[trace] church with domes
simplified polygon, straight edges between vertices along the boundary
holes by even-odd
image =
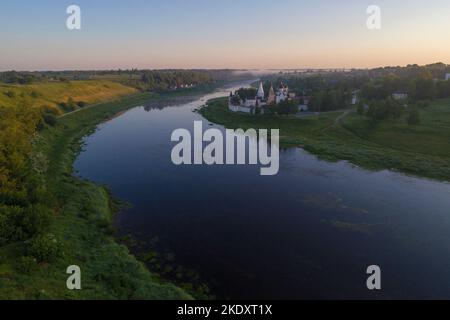
[[[281,102],[295,98],[295,93],[290,93],[287,85],[281,83],[275,92],[273,85],[272,84],[270,88],[267,97],[266,96],[263,84],[261,81],[255,95],[253,90],[253,95],[249,96],[242,93],[242,89],[234,93],[230,93],[229,102],[229,109],[234,112],[242,112],[254,114],[257,110],[261,113],[265,112],[264,111],[264,107],[270,107],[270,105],[276,105],[281,103]]]

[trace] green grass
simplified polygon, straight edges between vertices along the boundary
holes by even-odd
[[[160,280],[158,276],[148,271],[145,266],[129,253],[128,249],[115,241],[111,228],[111,222],[113,218],[113,209],[112,200],[105,188],[72,176],[72,164],[80,150],[80,142],[83,137],[92,132],[99,123],[129,108],[140,105],[145,101],[169,98],[173,96],[169,94],[162,96],[147,94],[136,94],[113,102],[82,110],[59,119],[56,126],[47,128],[41,134],[36,144],[36,153],[47,161],[46,179],[50,201],[55,209],[50,231],[62,241],[65,255],[53,264],[40,265],[31,275],[22,274],[16,269],[20,248],[15,245],[0,248],[0,299],[191,299],[190,295],[173,285]],[[81,267],[82,277],[82,291],[70,291],[65,287],[68,275],[64,272],[69,265],[77,265]]]
[[[92,80],[90,81],[47,82],[25,85],[16,85],[0,84],[0,107],[15,107],[19,105],[24,105],[32,107],[39,107],[48,106],[57,110],[57,106],[62,102],[66,102],[70,96],[75,102],[82,101],[91,104],[106,102],[138,92],[133,88],[125,86],[117,82],[102,80]]]
[[[390,169],[417,176],[440,180],[450,181],[450,100],[440,100],[435,102],[429,107],[421,111],[422,125],[410,128],[406,123],[406,115],[401,119],[382,122],[374,125],[364,116],[350,114],[337,124],[336,119],[344,112],[336,112],[323,114],[319,117],[304,118],[268,116],[255,116],[228,111],[226,99],[219,99],[210,102],[201,112],[209,121],[221,124],[229,128],[280,129],[280,136],[281,145],[286,147],[299,146],[323,159],[333,161],[346,160],[356,165],[375,170]]]
[[[348,117],[343,124],[345,128],[357,136],[382,146],[397,150],[408,152],[412,151],[416,153],[446,158],[450,157],[450,100],[442,100],[434,103],[425,109],[421,109],[421,125],[417,126],[408,126],[405,114],[400,120],[388,120],[374,125],[366,118],[355,114]]]

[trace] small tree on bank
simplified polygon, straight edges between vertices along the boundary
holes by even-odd
[[[365,113],[364,103],[362,101],[358,103],[357,109],[357,113],[360,115],[364,115]]]
[[[412,107],[412,108],[409,113],[407,120],[408,125],[413,126],[421,125],[420,124],[421,120],[420,119],[420,113],[417,107]]]

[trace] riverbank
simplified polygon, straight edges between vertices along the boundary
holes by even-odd
[[[280,129],[280,142],[282,147],[300,147],[322,159],[333,161],[345,160],[370,170],[381,170],[388,169],[416,176],[445,181],[450,181],[450,147],[448,143],[450,136],[450,100],[440,100],[435,102],[425,110],[421,110],[422,116],[422,125],[414,127],[407,126],[405,119],[388,121],[375,125],[364,117],[353,113],[342,117],[343,112],[336,112],[324,113],[317,117],[311,117],[300,119],[293,116],[274,116],[268,115],[258,116],[229,112],[227,105],[227,99],[218,99],[209,102],[200,112],[206,119],[212,122],[223,125],[228,128]]]
[[[81,102],[85,105],[90,105],[107,102],[134,94],[140,92],[136,89],[117,82],[104,80],[90,80],[80,81],[48,82],[38,82],[31,84],[8,84],[0,83],[0,107],[17,107],[23,105],[34,108],[43,108],[48,110],[52,110],[57,114],[61,114],[66,111],[61,109],[61,103],[68,103],[68,99],[72,99],[75,104]]]
[[[162,94],[142,93],[131,95],[112,102],[97,105],[59,118],[56,125],[46,127],[36,139],[34,144],[35,158],[42,170],[42,176],[46,181],[48,199],[53,209],[53,215],[49,232],[61,243],[63,254],[55,262],[39,265],[37,269],[24,272],[18,271],[17,260],[21,250],[15,244],[0,248],[0,299],[192,299],[189,294],[174,285],[161,280],[158,275],[152,273],[130,253],[126,247],[116,242],[112,225],[113,215],[118,205],[105,188],[73,176],[73,163],[82,148],[82,138],[94,132],[98,124],[111,118],[121,112],[146,103],[155,103],[175,99],[189,99],[214,89],[212,86],[181,92],[171,92]],[[76,265],[81,268],[82,278],[82,290],[69,291],[66,286],[67,275],[66,270],[69,265]]]

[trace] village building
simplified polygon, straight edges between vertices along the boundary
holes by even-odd
[[[269,92],[268,98],[267,100],[267,104],[270,105],[276,104],[276,95],[272,85],[271,86]]]
[[[445,77],[446,82],[447,81],[450,80],[450,73],[447,73]]]
[[[309,102],[311,98],[310,96],[307,96],[303,94],[303,95],[296,97],[296,101],[297,99],[299,103],[299,107],[298,107],[300,112],[308,111],[309,109]]]
[[[392,96],[393,99],[396,100],[406,100],[408,98],[408,94],[406,93],[393,93]]]
[[[300,104],[298,107],[299,111],[301,112],[305,112],[309,110],[309,109],[308,105],[304,104]]]
[[[289,97],[289,90],[288,86],[281,83],[277,91],[276,96],[276,104],[278,104],[288,99]]]
[[[293,92],[289,92],[289,87],[282,82],[275,92],[273,85],[270,88],[266,99],[265,91],[262,82],[260,83],[255,97],[240,97],[238,93],[230,93],[229,102],[229,110],[235,112],[241,112],[254,114],[259,109],[259,113],[264,113],[264,107],[268,107],[280,104],[285,101],[293,101],[298,104],[299,111],[307,111],[310,97],[306,96],[298,96]]]
[[[355,105],[359,103],[358,95],[358,91],[354,91],[352,92],[351,105]]]
[[[236,92],[235,94],[231,93],[229,99],[229,110],[234,112],[255,113],[257,108],[261,108],[268,104],[265,98],[265,94],[263,86],[261,81],[255,97],[253,98],[241,98]]]

